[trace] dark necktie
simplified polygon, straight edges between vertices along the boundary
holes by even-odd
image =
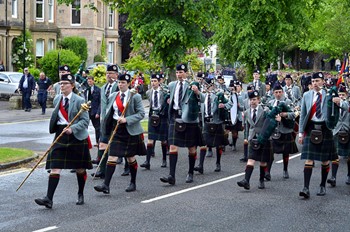
[[[110,84],[108,84],[108,87],[105,94],[107,98],[109,97],[111,88],[113,86]]]
[[[276,106],[280,105],[279,104],[279,100],[277,100]]]
[[[91,88],[89,88],[88,91],[88,101],[91,101],[92,99],[92,95]]]
[[[158,108],[158,91],[155,91],[154,94],[154,108]]]
[[[69,100],[66,96],[65,101],[65,103],[64,108],[67,113],[68,113],[69,105]]]
[[[290,88],[288,88],[287,93],[289,99],[292,100],[292,94],[291,96],[292,89]]]
[[[180,82],[180,85],[178,93],[178,105],[181,110],[181,103],[183,91],[183,84],[184,83]]]
[[[120,99],[122,103],[123,105],[124,103],[124,99],[125,95],[126,94],[122,93]],[[118,116],[121,116],[122,113],[119,109],[118,107]]]
[[[256,121],[256,111],[258,110],[254,109],[253,112],[253,114],[252,119],[255,124]]]
[[[318,97],[316,101],[316,116],[319,120],[320,119],[322,115],[321,108],[322,95],[318,92],[318,94],[317,92]]]
[[[212,94],[208,93],[208,97],[207,108],[207,112],[210,117],[211,115],[211,99],[210,95]]]

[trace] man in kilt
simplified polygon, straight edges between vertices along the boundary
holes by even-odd
[[[282,112],[279,114],[283,120],[279,123],[272,136],[273,148],[273,153],[282,153],[283,159],[283,178],[288,180],[289,176],[288,170],[289,156],[291,154],[298,153],[298,149],[295,143],[295,139],[292,134],[294,126],[295,119],[295,115],[294,110],[292,106],[292,101],[284,96],[283,88],[279,85],[275,85],[273,90],[273,94],[275,99],[269,101],[268,104],[271,107],[275,107],[279,105],[279,104],[283,102],[290,107],[290,112]],[[271,174],[270,176],[272,164],[274,160],[274,156],[273,155],[268,165],[267,170],[265,175],[265,179],[270,180],[271,178]],[[289,126],[284,122],[289,119]]]
[[[151,74],[151,84],[152,88],[145,93],[149,101],[150,108],[149,112],[148,127],[148,132],[147,153],[146,160],[143,164],[139,165],[149,170],[150,168],[150,160],[153,153],[154,155],[154,149],[155,141],[161,141],[161,145],[163,158],[161,167],[166,167],[167,165],[166,161],[167,149],[168,120],[168,116],[167,112],[168,108],[167,100],[168,96],[168,93],[160,87],[160,74]]]
[[[131,192],[136,190],[136,178],[138,165],[134,155],[146,155],[146,150],[143,139],[143,131],[140,122],[144,117],[145,113],[140,94],[134,93],[129,89],[131,78],[129,74],[121,74],[118,79],[118,83],[119,91],[114,93],[109,96],[106,115],[102,123],[103,136],[100,142],[103,146],[108,146],[106,144],[112,135],[112,131],[118,126],[117,130],[110,145],[108,159],[106,167],[105,178],[103,183],[94,187],[96,191],[108,194],[110,193],[110,182],[116,167],[118,157],[126,157],[129,164],[131,179],[129,186],[124,190],[127,192]]]
[[[169,118],[168,143],[170,146],[169,155],[170,171],[168,176],[162,177],[159,179],[163,182],[171,185],[175,185],[175,174],[178,155],[178,147],[188,147],[189,170],[186,179],[186,183],[192,183],[196,156],[196,146],[203,146],[201,131],[199,127],[198,110],[198,102],[204,103],[204,94],[201,93],[195,84],[191,85],[185,80],[187,75],[187,68],[186,64],[178,64],[176,67],[176,76],[178,80],[174,81],[169,84],[170,95],[169,104],[169,110],[168,114]]]
[[[206,151],[206,147],[216,147],[216,154],[217,156],[215,172],[221,172],[221,158],[223,151],[223,146],[228,145],[228,141],[225,136],[224,129],[224,118],[220,117],[219,109],[224,110],[225,105],[219,103],[218,96],[213,91],[214,86],[213,79],[206,78],[207,88],[207,92],[205,95],[205,101],[201,105],[201,110],[203,130],[202,129],[204,142],[205,146],[200,147],[200,161],[198,166],[193,170],[200,172],[202,175],[204,167],[203,167]]]
[[[340,111],[339,120],[336,126],[333,130],[333,134],[336,148],[337,148],[337,155],[347,158],[347,166],[348,172],[346,184],[350,185],[350,143],[349,141],[350,123],[349,103],[347,102],[348,95],[347,91],[345,87],[341,85],[338,90],[338,94],[339,98],[334,98],[334,101],[341,107]],[[331,166],[332,174],[331,178],[326,181],[333,187],[337,186],[336,185],[336,177],[339,164],[339,156],[337,159],[333,160]]]
[[[244,189],[249,190],[250,188],[250,180],[254,167],[255,161],[260,161],[260,175],[258,189],[265,189],[264,179],[265,173],[265,169],[272,156],[272,147],[270,139],[265,144],[259,145],[257,143],[257,138],[260,133],[262,133],[262,129],[267,115],[267,113],[260,104],[260,97],[258,91],[254,90],[254,91],[248,93],[250,101],[250,107],[244,112],[245,126],[245,142],[247,145],[249,141],[248,154],[248,160],[245,171],[245,178],[237,183],[239,187],[243,187]]]
[[[92,164],[87,141],[88,135],[89,116],[87,112],[82,112],[69,128],[66,127],[72,119],[77,115],[83,103],[85,102],[84,99],[73,93],[75,78],[70,74],[65,74],[60,77],[61,94],[57,95],[56,96],[53,102],[55,107],[50,120],[50,133],[55,133],[55,139],[63,132],[63,135],[58,142],[54,144],[48,155],[46,163],[46,169],[51,169],[49,176],[47,195],[43,198],[35,199],[35,202],[39,205],[45,206],[47,208],[52,208],[54,194],[60,179],[60,174],[62,169],[76,169],[76,174],[79,188],[78,193],[78,199],[76,203],[78,205],[84,204],[84,197],[83,193],[85,184],[87,178],[86,169],[92,169]]]
[[[304,174],[304,188],[298,194],[305,199],[310,198],[309,185],[312,173],[314,159],[322,162],[321,171],[321,176],[320,191],[316,194],[323,197],[326,193],[326,188],[325,186],[329,169],[329,161],[337,158],[336,150],[334,142],[332,130],[328,128],[326,124],[327,116],[327,112],[326,91],[322,88],[324,84],[324,77],[322,72],[317,72],[312,75],[312,83],[313,89],[304,93],[301,104],[301,111],[299,125],[299,137],[298,142],[303,145],[302,150],[301,159],[305,159]]]

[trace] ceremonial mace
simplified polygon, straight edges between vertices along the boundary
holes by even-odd
[[[58,141],[63,135],[66,132],[62,131],[60,135],[56,138],[44,154],[36,164],[31,170],[27,176],[24,179],[16,190],[16,192],[20,189],[25,182],[37,167],[47,155],[51,149]],[[73,123],[80,115],[81,113],[89,110],[91,103],[91,101],[89,101],[86,103],[81,104],[81,106],[80,110],[77,115],[73,118],[65,128],[66,129],[68,129]]]
[[[100,167],[102,161],[106,155],[109,149],[113,139],[118,129],[119,123],[118,121],[117,124],[114,129],[109,139],[106,149],[105,149],[103,154],[96,169],[96,171],[93,177],[93,181],[95,178],[96,174],[98,171]],[[137,93],[135,89],[131,89],[130,92],[131,94],[128,99],[126,106],[125,106],[123,111],[120,117],[124,117],[126,111],[129,105],[131,99],[133,95]]]

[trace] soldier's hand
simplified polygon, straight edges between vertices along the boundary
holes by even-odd
[[[194,91],[194,93],[198,95],[199,94],[199,90],[197,86],[196,85],[192,85],[191,88],[192,91]]]
[[[276,114],[275,120],[279,122],[281,121],[281,117],[279,113],[277,116]]]
[[[303,136],[298,138],[298,143],[302,145],[303,143]]]
[[[97,114],[95,116],[96,119],[100,118],[100,116],[101,115]]]
[[[72,130],[69,126],[69,128],[65,128],[63,129],[64,133],[68,134],[68,135],[72,134]]]
[[[248,140],[246,139],[244,139],[244,145],[248,145]]]
[[[126,123],[126,119],[123,117],[119,117],[118,122],[120,124],[122,124]]]
[[[225,106],[225,104],[221,103],[220,103],[218,107],[220,108],[224,108]]]
[[[107,144],[102,142],[100,142],[99,145],[99,150],[106,150],[107,146]]]

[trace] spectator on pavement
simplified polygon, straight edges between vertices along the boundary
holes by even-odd
[[[32,107],[30,100],[31,95],[35,88],[35,81],[33,76],[29,73],[29,69],[28,68],[24,68],[24,73],[21,78],[18,88],[22,94],[22,110],[23,108],[26,112],[30,112]]]
[[[46,76],[44,72],[41,72],[40,75],[39,79],[37,82],[37,88],[38,92],[37,96],[38,102],[40,105],[42,109],[42,115],[44,115],[46,111],[46,104],[48,91],[50,91],[52,87],[52,83],[50,79],[47,77]]]

